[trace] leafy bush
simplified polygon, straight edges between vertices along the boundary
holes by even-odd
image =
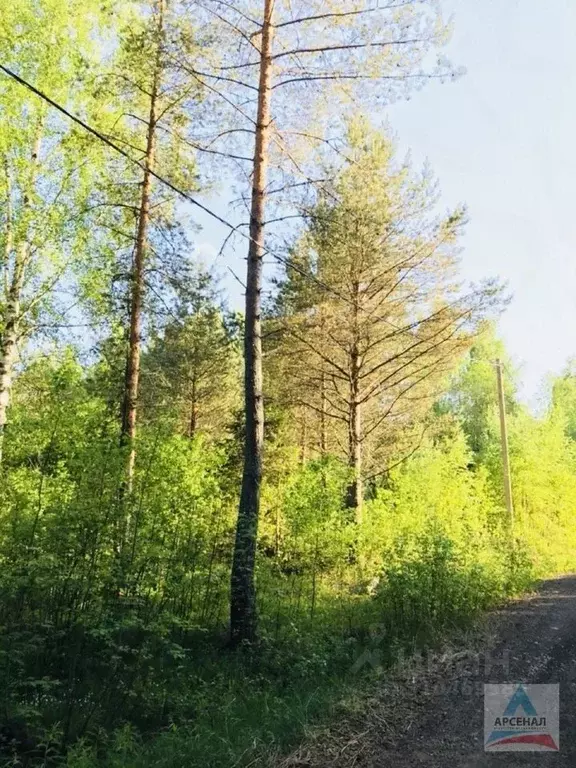
[[[418,534],[412,541],[398,540],[394,548],[387,553],[386,560],[389,564],[385,569],[377,597],[386,637],[391,643],[407,645],[414,650],[436,642],[449,631],[466,626],[483,611],[491,607],[503,598],[526,586],[527,573],[519,577],[514,561],[506,567],[503,554],[500,562],[495,558],[491,569],[486,562],[474,562],[470,555],[458,550],[457,545],[444,532],[433,528],[423,534]]]

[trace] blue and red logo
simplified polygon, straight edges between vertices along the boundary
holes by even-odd
[[[492,728],[485,742],[485,750],[490,751],[535,750],[540,751],[559,751],[558,739],[556,735],[558,727],[557,719],[558,697],[556,693],[556,703],[552,702],[551,712],[547,706],[537,708],[523,685],[518,685],[509,699],[502,714],[494,716],[494,698],[498,695],[502,696],[506,691],[491,691],[487,689],[509,689],[509,686],[486,686],[486,706],[489,707],[488,696],[492,695]],[[535,689],[550,688],[557,689],[557,686],[531,686]],[[544,706],[549,702],[544,701]]]

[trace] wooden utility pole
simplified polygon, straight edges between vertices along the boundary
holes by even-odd
[[[501,440],[503,467],[503,471],[504,487],[506,503],[510,524],[512,525],[514,521],[514,514],[510,468],[506,415],[502,369],[502,364],[499,358],[496,360],[497,382],[500,418]]]

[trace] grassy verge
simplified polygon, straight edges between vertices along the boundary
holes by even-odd
[[[427,535],[410,554],[390,558],[386,574],[374,595],[349,595],[346,601],[321,592],[315,612],[263,620],[261,645],[233,654],[225,648],[224,637],[161,624],[149,626],[135,615],[111,618],[92,627],[77,628],[55,643],[49,628],[35,627],[8,648],[4,640],[5,659],[29,667],[30,656],[41,649],[51,666],[41,678],[15,676],[11,685],[11,712],[2,748],[4,765],[65,766],[69,768],[254,768],[264,766],[299,742],[311,725],[331,722],[345,699],[353,699],[401,655],[436,646],[449,633],[469,627],[478,615],[501,600],[530,586],[531,570],[522,559],[508,558],[505,571],[465,561],[444,536]]]

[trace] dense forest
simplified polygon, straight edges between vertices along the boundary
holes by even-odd
[[[529,589],[537,577],[569,570],[576,554],[576,373],[571,366],[550,384],[546,403],[536,416],[520,401],[517,369],[497,334],[497,320],[510,298],[496,279],[466,286],[458,268],[467,209],[444,210],[434,174],[399,155],[381,109],[438,79],[448,81],[460,74],[440,53],[451,31],[433,0],[234,0],[11,0],[0,19],[0,765],[107,767],[263,766],[298,741],[308,724],[326,716],[347,690],[384,671],[400,653],[422,649],[506,599]],[[502,366],[515,514],[505,508],[496,367]],[[198,257],[199,217],[216,219],[226,233],[213,264]],[[246,305],[240,312],[227,297],[228,268],[242,287]]]

